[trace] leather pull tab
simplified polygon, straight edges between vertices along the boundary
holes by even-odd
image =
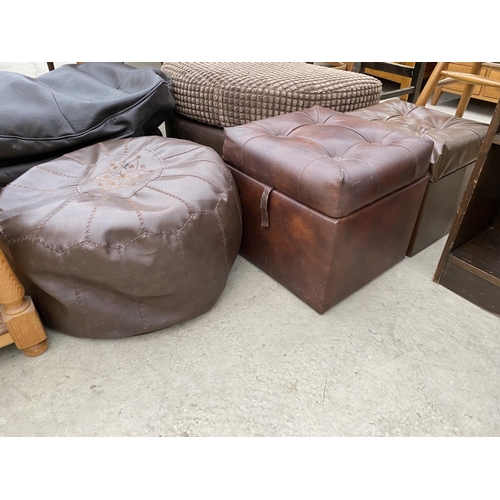
[[[271,192],[274,188],[265,185],[261,198],[260,208],[261,212],[261,227],[269,227],[269,223],[268,204],[269,196]]]

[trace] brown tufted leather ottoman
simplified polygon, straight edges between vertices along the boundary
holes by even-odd
[[[487,125],[475,121],[454,116],[396,99],[392,99],[366,108],[350,112],[349,114],[378,123],[384,123],[394,128],[417,137],[424,137],[432,140],[434,145],[429,168],[429,182],[407,252],[407,256],[413,256],[447,234],[451,228],[456,212],[487,131]]]
[[[45,323],[58,330],[78,337],[117,338],[146,333],[180,323],[203,313],[212,307],[222,292],[239,248],[241,237],[241,216],[239,199],[229,170],[213,150],[187,141],[157,137],[142,137],[108,141],[84,148],[33,168],[0,191],[0,225],[5,245],[19,272],[29,284],[29,293],[33,298]]]
[[[240,253],[283,285],[318,312],[322,313],[366,284],[404,258],[427,182],[427,173],[432,144],[429,140],[413,137],[389,127],[317,106],[309,109],[226,129],[223,156],[230,166],[239,191],[243,216],[243,235]]]
[[[221,154],[224,139],[223,127],[230,127],[319,105],[339,111],[349,111],[379,103],[382,87],[380,80],[369,75],[301,62],[164,62],[161,69],[172,81],[172,90],[176,103],[175,111],[166,122],[169,136],[191,140],[211,147]]]

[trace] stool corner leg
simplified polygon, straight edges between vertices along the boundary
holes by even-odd
[[[22,349],[22,352],[27,356],[32,357],[36,357],[44,353],[48,348],[48,343],[47,339],[46,339],[41,342],[33,346]]]

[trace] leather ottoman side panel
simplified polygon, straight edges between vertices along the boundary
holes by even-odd
[[[330,277],[324,304],[325,311],[362,287],[404,259],[428,181],[425,177],[339,220],[336,241],[331,258]]]
[[[242,209],[242,241],[239,253],[281,284],[318,312],[322,312],[328,279],[331,258],[337,223],[337,219],[332,219],[301,204],[289,197],[275,190],[270,193],[268,206],[269,212],[269,227],[261,227],[261,198],[266,185],[230,167],[239,192]]]
[[[224,130],[215,126],[197,122],[181,115],[179,113],[173,112],[169,118],[165,123],[166,127],[167,136],[180,139],[189,140],[212,148],[221,156],[224,140]]]
[[[288,289],[320,314],[366,284],[404,258],[407,247],[428,179],[425,177],[398,191],[344,218],[339,219],[328,217],[298,202],[276,190],[271,191],[268,202],[269,227],[262,227],[261,201],[266,185],[235,169],[230,167],[239,192],[242,209],[243,233],[240,254]]]

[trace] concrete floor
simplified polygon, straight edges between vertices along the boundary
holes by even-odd
[[[38,358],[28,358],[11,345],[0,350],[0,436],[500,436],[500,318],[481,309],[431,280],[445,242],[444,238],[416,256],[405,260],[324,314],[320,316],[276,282],[241,257],[237,258],[226,288],[216,305],[207,313],[184,324],[142,336],[118,340],[87,340],[48,330],[49,350]],[[43,62],[15,66],[19,72],[44,72]],[[13,63],[0,63],[0,70],[12,70]]]

